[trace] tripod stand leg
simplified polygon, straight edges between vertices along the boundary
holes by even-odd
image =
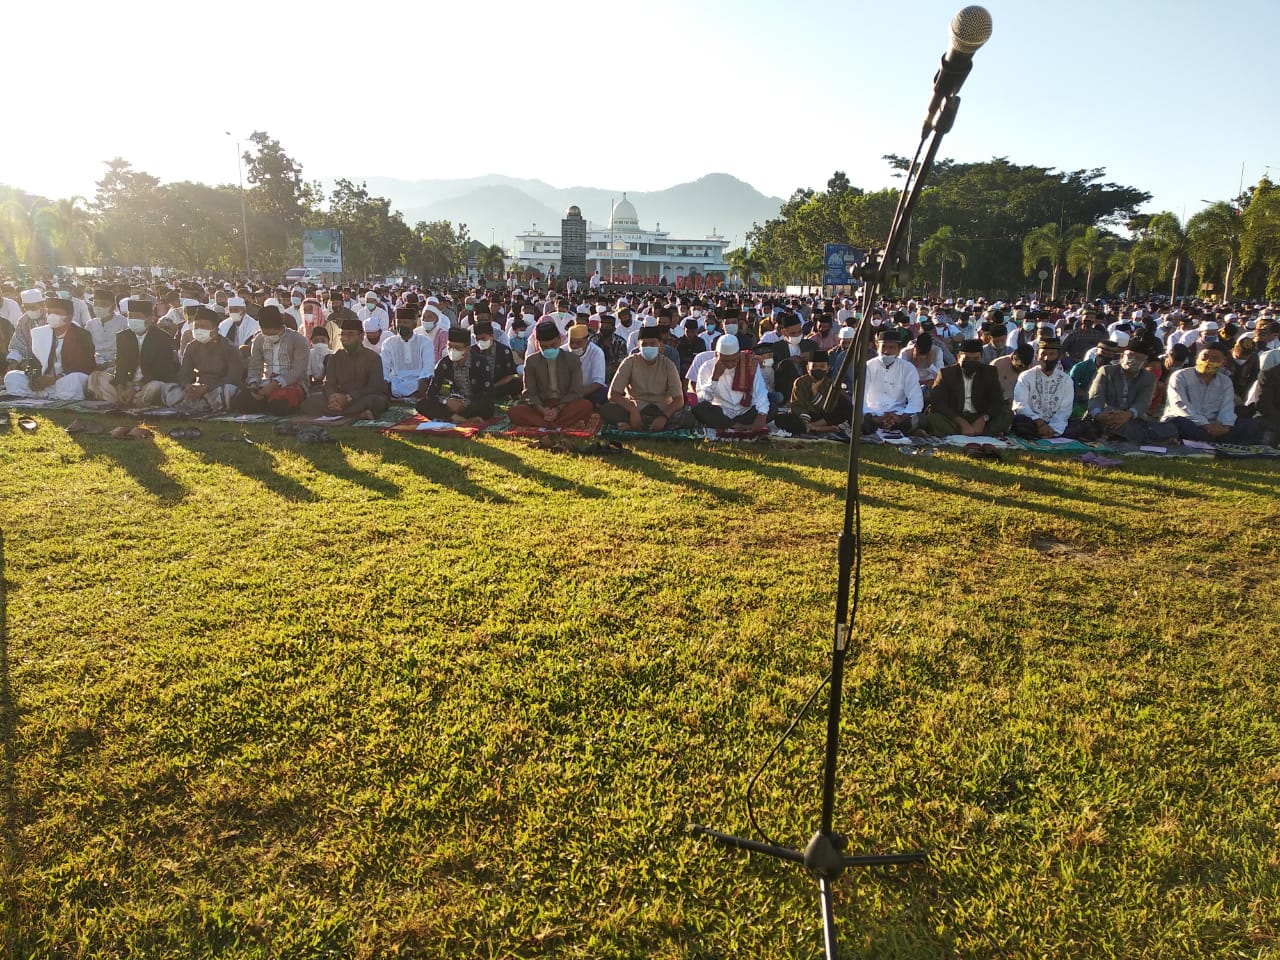
[[[824,877],[819,880],[825,955],[828,960],[836,960],[838,953],[832,898],[832,880]]]

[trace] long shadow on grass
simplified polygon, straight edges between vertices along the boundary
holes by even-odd
[[[255,439],[252,444],[240,440],[236,441],[213,439],[206,437],[185,447],[208,464],[231,468],[285,499],[303,502],[315,502],[320,499],[317,494],[296,480],[282,473],[271,450]],[[246,502],[253,491],[245,490]],[[236,432],[225,436],[242,436]]]
[[[19,905],[16,880],[18,861],[17,835],[18,827],[18,809],[15,774],[17,710],[11,687],[8,650],[7,592],[8,588],[5,560],[4,532],[0,530],[0,737],[3,747],[3,756],[0,760],[0,790],[3,794],[3,852],[3,919],[0,923],[0,933],[6,946],[5,956],[16,956]]]
[[[643,448],[632,447],[630,453],[611,456],[605,462],[616,468],[633,471],[655,481],[667,484],[685,493],[694,493],[725,503],[738,503],[751,499],[749,491],[727,488],[699,480],[694,475],[677,473],[664,464],[657,456],[656,443],[670,445],[670,441],[657,441]],[[688,458],[681,456],[681,462],[689,462]]]
[[[174,504],[182,500],[189,491],[187,487],[168,473],[165,468],[168,459],[165,453],[152,440],[118,440],[102,435],[87,436],[82,434],[72,436],[87,458],[108,461],[129,475],[137,484],[162,503]]]
[[[843,483],[825,483],[807,476],[785,463],[774,460],[758,459],[743,455],[756,452],[745,447],[740,453],[736,450],[724,450],[705,446],[692,448],[681,458],[688,462],[720,470],[744,472],[755,477],[775,480],[833,497],[843,496]],[[765,456],[770,456],[770,450],[759,451]]]
[[[587,499],[608,497],[608,493],[600,488],[549,472],[534,466],[525,458],[510,451],[502,445],[510,441],[498,440],[493,442],[473,441],[467,449],[468,453],[505,469],[514,474],[531,480],[551,490],[569,492]]]
[[[400,465],[426,480],[448,490],[478,501],[501,504],[510,502],[507,497],[478,484],[469,477],[465,466],[425,446],[431,439],[411,440],[398,436],[378,436],[376,444],[370,445],[369,449],[376,448],[384,463]],[[476,441],[462,440],[444,440],[445,444],[472,444]]]
[[[402,488],[396,483],[351,464],[347,451],[354,446],[345,442],[337,444],[311,444],[298,442],[296,452],[317,470],[338,479],[361,487],[375,495],[387,498],[394,498],[402,492]]]

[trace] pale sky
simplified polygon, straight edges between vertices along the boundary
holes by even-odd
[[[934,71],[961,0],[867,3],[830,0],[654,0],[639,5],[553,0],[469,4],[245,0],[208,4],[67,2],[48,4],[17,0],[3,14],[4,35],[47,38],[43,45],[15,46],[9,65],[11,128],[63,132],[56,141],[22,137],[0,153],[0,181],[51,197],[92,194],[106,160],[118,155],[166,181],[236,182],[235,137],[266,129],[302,165],[307,179],[339,177],[453,178],[495,173],[618,190],[657,190],[713,172],[726,172],[782,198],[801,185],[821,189],[836,168],[868,190],[892,183],[881,154],[913,152]],[[1064,169],[1106,167],[1108,179],[1152,192],[1151,208],[1189,215],[1209,201],[1229,198],[1266,171],[1280,176],[1280,124],[1275,123],[1273,45],[1280,31],[1277,0],[1009,2],[993,1],[993,39],[976,54],[955,128],[941,154],[964,162],[1000,157]],[[48,41],[71,47],[60,76],[49,71]]]

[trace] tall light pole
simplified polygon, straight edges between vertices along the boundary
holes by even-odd
[[[242,217],[242,234],[244,239],[245,255],[246,279],[250,278],[251,274],[248,233],[247,226],[247,214],[243,182],[242,157],[240,147],[240,141],[235,141]],[[228,131],[226,135],[231,139],[232,134]]]

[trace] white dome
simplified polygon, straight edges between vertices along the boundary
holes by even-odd
[[[611,227],[615,229],[624,228],[639,229],[639,224],[636,209],[626,198],[626,194],[613,208],[611,218]]]

